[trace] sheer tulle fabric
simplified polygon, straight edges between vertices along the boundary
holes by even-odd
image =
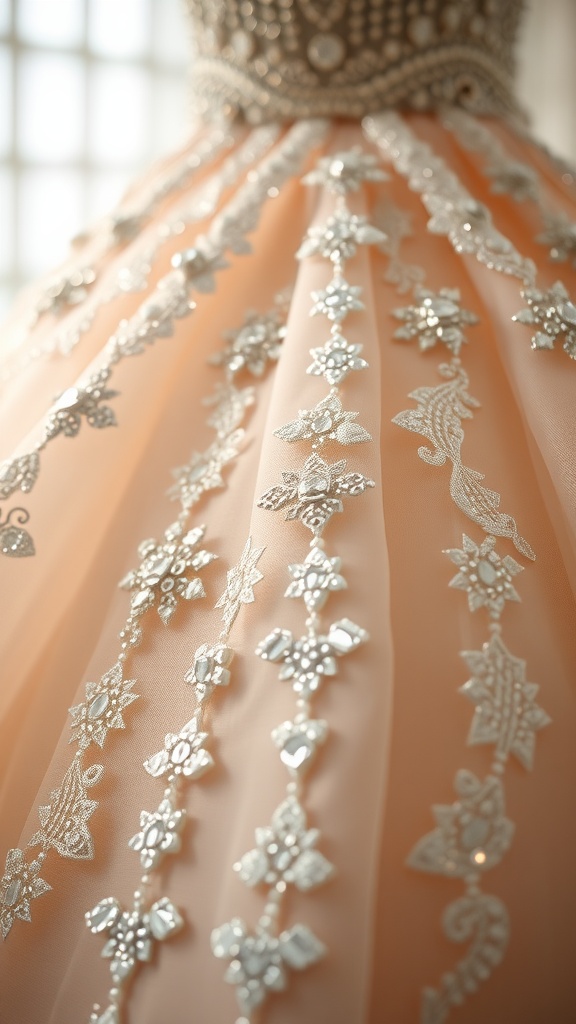
[[[272,431],[323,397],[317,378],[306,375],[310,347],[325,342],[326,324],[309,316],[310,293],[330,280],[325,261],[293,259],[307,227],[325,219],[333,200],[322,190],[304,189],[295,178],[266,204],[249,255],[231,257],[229,269],[218,272],[216,294],[195,297],[198,309],[143,354],[119,364],[114,376],[118,428],[58,438],[45,452],[41,477],[26,502],[34,528],[36,558],[3,560],[0,623],[0,755],[2,846],[15,846],[37,827],[37,805],[46,801],[70,760],[67,710],[114,662],[129,600],[116,583],[136,563],[139,540],[160,535],[176,513],[166,494],[172,470],[211,441],[203,403],[217,377],[208,359],[222,347],[222,332],[241,326],[246,310],[269,310],[278,291],[293,284],[287,332],[277,367],[259,381],[242,454],[226,472],[226,486],[203,497],[191,521],[207,524],[206,545],[220,557],[203,576],[209,598],[180,609],[169,629],[154,620],[128,666],[142,697],[102,755],[108,770],[94,797],[102,802],[91,823],[97,852],[94,862],[53,860],[49,877],[55,891],[36,903],[33,925],[17,924],[0,954],[2,1019],[20,1024],[77,1024],[110,986],[100,942],[86,931],[83,914],[105,895],[128,900],[138,881],[138,861],[126,847],[143,807],[154,807],[158,794],[141,763],[162,745],[164,734],[192,716],[193,698],[183,679],[197,645],[220,631],[215,602],[247,539],[265,548],[255,603],[242,609],[231,638],[236,653],[234,685],[212,707],[217,769],[189,793],[189,822],[182,853],[167,866],[168,892],[192,923],[135,979],[128,1018],[138,1024],[231,1023],[239,1014],[219,961],[210,954],[210,930],[234,914],[256,920],[262,898],[240,885],[230,866],[253,843],[253,827],[268,821],[284,790],[285,776],[270,740],[271,729],[293,712],[292,694],[253,653],[258,642],[275,626],[301,629],[301,609],[285,599],[286,563],[303,557],[309,544],[302,527],[256,507],[256,500],[298,457]],[[460,546],[463,532],[480,533],[449,500],[449,468],[428,466],[417,457],[418,439],[390,423],[416,387],[436,384],[442,354],[395,341],[393,310],[407,303],[384,278],[386,257],[363,249],[347,267],[349,281],[362,286],[366,313],[346,324],[349,339],[362,342],[369,368],[346,381],[347,408],[359,410],[376,444],[354,452],[354,462],[377,486],[333,519],[326,532],[347,568],[348,589],[332,596],[331,613],[360,621],[372,636],[323,693],[319,706],[335,730],[310,779],[307,802],[310,817],[324,832],[324,852],[339,868],[336,878],[311,896],[294,895],[290,910],[330,945],[328,958],[300,976],[266,1008],[268,1024],[409,1024],[418,1020],[421,988],[436,981],[463,953],[441,936],[440,915],[453,894],[449,882],[409,870],[404,860],[417,839],[433,826],[431,804],[453,800],[453,774],[464,765],[481,776],[486,772],[486,750],[465,747],[471,707],[456,691],[467,677],[459,652],[481,647],[486,623],[470,615],[461,594],[448,588],[451,566],[442,550]],[[507,644],[527,665],[554,724],[539,736],[535,771],[509,770],[507,811],[517,826],[512,850],[489,881],[511,913],[512,937],[505,963],[454,1019],[465,1023],[567,1021],[572,1003],[576,834],[573,795],[575,777],[576,551],[574,367],[562,352],[531,352],[528,328],[510,321],[522,304],[518,283],[454,253],[447,240],[427,233],[425,208],[398,176],[348,197],[353,211],[370,215],[388,198],[411,213],[413,234],[404,243],[404,258],[425,268],[427,288],[455,287],[479,320],[462,357],[480,408],[466,425],[466,463],[482,471],[537,553],[536,565],[522,575],[522,602],[507,609]],[[1,399],[1,456],[28,449],[54,396],[96,367],[109,336],[143,299],[134,293],[105,306],[71,355],[36,360],[13,381]],[[523,254],[537,260],[543,286],[560,276],[533,239],[538,229],[531,208],[491,194],[485,178],[434,117],[412,117],[409,123],[445,159],[473,195],[490,206],[497,226]],[[558,210],[574,210],[559,174],[535,148],[493,124],[510,152],[538,167],[549,202]],[[335,124],[319,154],[365,143],[359,126]],[[199,223],[163,248],[151,281],[167,272],[171,255],[206,229]],[[106,258],[102,287],[127,257],[112,251]],[[36,347],[55,327],[45,316],[27,343]],[[576,286],[575,271],[562,267],[564,282]],[[203,171],[191,189],[219,168]]]

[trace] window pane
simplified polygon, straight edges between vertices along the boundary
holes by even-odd
[[[90,223],[110,212],[118,203],[126,189],[133,175],[129,172],[103,172],[91,175],[88,188],[88,219]]]
[[[57,162],[79,157],[83,139],[83,68],[81,59],[32,53],[21,57],[19,70],[20,106],[18,114],[20,126],[20,147],[23,159],[52,162]]]
[[[184,142],[190,125],[190,101],[186,90],[178,80],[167,76],[159,79],[155,86],[153,95],[155,116],[154,148],[156,152],[166,152]]]
[[[0,33],[5,33],[9,31],[10,25],[10,4],[9,0],[0,0]]]
[[[69,240],[82,228],[82,190],[80,176],[72,172],[48,171],[34,171],[25,171],[21,178],[19,196],[19,211],[22,236],[21,263],[20,270],[25,278],[42,273],[66,256],[69,250]]]
[[[11,143],[12,115],[11,107],[12,103],[11,62],[9,50],[7,46],[0,46],[0,157],[6,156]]]
[[[7,277],[11,271],[12,250],[13,206],[12,175],[8,168],[0,168],[0,277]]]
[[[72,46],[81,44],[83,35],[83,5],[77,0],[17,0],[17,32],[24,41],[45,46]]]
[[[150,29],[150,10],[148,0],[94,0],[90,0],[89,13],[88,46],[95,52],[106,56],[125,57],[138,57],[144,55],[149,47]]]
[[[101,66],[93,70],[90,91],[91,157],[97,162],[108,164],[126,164],[141,160],[145,154],[148,134],[149,106],[148,102],[149,88],[149,79],[146,73],[138,68],[107,66]]]
[[[162,2],[154,5],[153,10],[154,20],[153,39],[152,43],[157,60],[175,69],[188,67],[190,61],[191,45],[191,29],[182,0],[162,0]]]

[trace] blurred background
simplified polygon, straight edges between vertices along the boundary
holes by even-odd
[[[185,139],[190,110],[187,92],[188,35],[183,0],[0,0],[0,316],[19,287],[65,257],[70,237],[114,205],[131,178],[151,161]],[[559,154],[576,161],[576,0],[531,0],[520,45],[519,90],[524,102],[533,115],[533,131]]]

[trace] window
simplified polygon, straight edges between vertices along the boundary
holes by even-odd
[[[70,237],[114,205],[131,178],[151,160],[183,140],[188,122],[186,83],[186,69],[189,58],[183,0],[0,0],[0,312],[7,306],[16,289],[66,255]]]

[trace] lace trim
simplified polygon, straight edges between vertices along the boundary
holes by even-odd
[[[190,529],[188,522],[191,510],[207,491],[224,484],[220,471],[240,453],[241,424],[256,395],[252,387],[237,389],[234,378],[241,369],[254,376],[254,370],[245,364],[229,366],[230,349],[260,354],[258,378],[284,337],[285,295],[277,298],[277,307],[263,316],[251,315],[241,329],[229,338],[220,361],[224,364],[224,380],[209,401],[214,407],[207,422],[216,432],[216,438],[204,454],[194,453],[188,465],[174,471],[178,482],[170,495],[180,500],[182,510],[176,521],[166,529],[163,540],[147,539],[139,546],[140,565],[129,572],[119,584],[131,594],[129,616],[119,635],[122,644],[116,662],[96,683],[87,681],[85,700],[70,709],[71,724],[70,741],[79,747],[60,787],[52,792],[49,804],[38,808],[41,827],[28,841],[27,848],[42,847],[34,861],[27,861],[25,850],[9,849],[0,890],[0,930],[6,939],[16,919],[31,921],[30,900],[50,890],[50,884],[35,880],[50,850],[67,859],[93,859],[95,846],[87,823],[99,804],[87,797],[87,789],[100,782],[104,769],[100,763],[85,767],[86,752],[93,744],[103,749],[110,731],[125,729],[124,712],[139,696],[133,691],[137,680],[124,678],[125,668],[131,652],[143,639],[144,615],[153,608],[167,627],[182,604],[206,596],[199,574],[217,557],[202,547],[205,526]],[[252,600],[252,587],[261,577],[255,566],[263,549],[251,550],[248,544],[237,567],[229,572],[226,590],[220,601],[227,630],[231,627],[241,604]],[[196,692],[224,679],[222,672],[198,670]],[[130,921],[107,903],[109,925],[118,923],[119,935]],[[159,813],[178,823],[171,797]],[[192,744],[195,755],[201,747],[194,747],[192,725],[178,742]],[[212,655],[222,670],[224,661]],[[162,914],[165,918],[169,909],[163,904]],[[215,459],[220,469],[214,470]]]
[[[40,470],[40,454],[47,444],[60,433],[76,437],[84,417],[92,427],[103,428],[116,424],[115,417],[110,408],[99,403],[118,395],[106,386],[113,374],[114,366],[125,358],[141,354],[159,339],[173,335],[175,320],[187,317],[197,307],[191,296],[194,291],[205,292],[214,290],[214,273],[229,266],[223,258],[227,249],[239,255],[251,252],[246,236],[257,227],[262,208],[271,195],[277,195],[280,187],[300,168],[310,149],[322,140],[327,126],[322,121],[300,122],[288,132],[276,149],[269,153],[224,208],[213,220],[206,236],[197,239],[196,246],[176,255],[172,261],[174,270],[161,279],[154,292],[146,298],[132,318],[123,322],[107,344],[103,365],[84,382],[67,390],[50,410],[43,436],[32,451],[0,464],[0,498],[6,499],[19,489],[29,492],[35,484]],[[9,510],[4,521],[0,521],[0,552],[10,557],[25,557],[35,554],[33,539],[24,526],[30,516],[25,508]],[[270,142],[270,129],[262,129],[264,141]],[[11,516],[20,516],[18,527],[11,522]]]

